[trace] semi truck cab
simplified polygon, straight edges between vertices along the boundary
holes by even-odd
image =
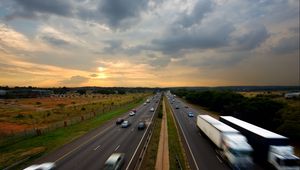
[[[269,151],[268,160],[273,166],[279,170],[300,170],[299,165],[300,167],[300,162],[298,157],[294,155],[294,152],[293,147],[289,146],[272,146],[271,144]]]
[[[252,168],[253,164],[252,158],[251,155],[253,150],[251,146],[248,144],[247,140],[243,135],[235,133],[236,134],[228,134],[224,135],[223,140],[224,144],[223,145],[223,153],[228,160],[231,164],[233,166],[235,166],[235,168],[250,169]]]

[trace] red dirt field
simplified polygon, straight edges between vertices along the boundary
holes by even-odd
[[[21,132],[31,127],[30,125],[18,124],[6,122],[1,122],[0,125],[0,134],[7,134]]]

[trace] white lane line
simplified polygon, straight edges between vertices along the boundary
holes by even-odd
[[[69,155],[81,147],[85,145],[94,139],[98,136],[104,133],[109,130],[109,129],[113,127],[113,125],[109,126],[101,131],[101,132],[90,138],[84,142],[80,145],[75,148],[62,156],[54,161],[56,163],[61,160],[65,158],[65,157]]]
[[[115,149],[114,151],[119,150],[117,149],[121,146],[119,144]]]
[[[98,145],[97,147],[92,150],[96,151],[101,145]]]
[[[181,125],[179,122],[180,121],[176,118],[175,113],[175,112],[172,106],[171,105],[171,109],[174,114],[173,114],[175,118],[176,122],[177,121],[182,133],[187,145],[190,152],[195,165],[197,170],[199,170],[199,168],[196,161],[192,151],[189,144],[185,134]]]
[[[218,156],[217,154],[216,156],[220,163],[224,163],[223,162]]]
[[[151,125],[147,126],[147,127],[138,145],[135,151],[128,164],[125,170],[128,170],[130,165],[131,165],[132,162],[134,157],[135,157],[136,154],[145,136],[147,131],[148,131],[148,130],[150,126]],[[156,107],[157,106],[155,110],[154,109],[154,113],[155,113],[159,105],[157,103]],[[151,121],[150,122],[152,123],[153,118],[155,114],[153,114],[151,118]],[[160,103],[161,99],[160,100],[158,103]]]

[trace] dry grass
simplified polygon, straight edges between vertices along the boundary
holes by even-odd
[[[115,108],[119,107],[130,102],[147,95],[147,94],[139,93],[141,94],[126,94],[122,95],[118,94],[106,95],[101,94],[85,95],[80,96],[78,95],[73,95],[55,96],[39,98],[19,99],[0,99],[0,134],[4,134],[15,133],[34,128],[39,127],[45,127],[56,122],[64,120],[68,120],[85,114],[98,113],[103,113]]]

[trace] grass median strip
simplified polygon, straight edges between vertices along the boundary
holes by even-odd
[[[19,168],[24,167],[22,166],[27,165],[35,158],[45,154],[75,139],[91,130],[116,117],[120,115],[141,104],[144,100],[142,99],[136,102],[131,103],[123,107],[110,112],[105,113],[98,116],[93,119],[84,121],[80,123],[69,126],[65,128],[60,128],[51,132],[44,134],[43,135],[25,139],[17,143],[3,147],[0,147],[0,170],[16,162],[29,157],[31,158],[20,166]]]
[[[160,135],[161,126],[162,116],[162,105],[160,104],[158,113],[156,117],[154,119],[154,124],[153,133],[150,141],[145,154],[142,164],[140,169],[147,170],[151,170],[155,169],[155,167],[157,156],[158,147]]]
[[[166,105],[167,117],[168,131],[169,149],[170,169],[180,169],[180,167],[185,170],[189,168],[186,156],[184,150],[182,143],[181,145],[180,137],[175,124],[175,121],[172,115],[170,107],[167,101],[166,97],[164,97],[164,101]]]

